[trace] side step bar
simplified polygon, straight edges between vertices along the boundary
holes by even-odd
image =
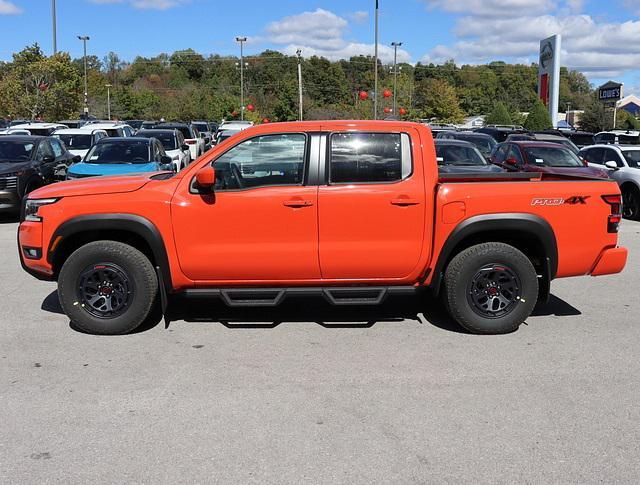
[[[181,293],[187,298],[208,299],[215,298],[221,300],[230,307],[271,307],[279,305],[286,298],[291,296],[324,297],[331,305],[379,305],[390,295],[413,295],[419,290],[415,286],[390,286],[388,287],[299,287],[277,288],[230,288],[208,289],[188,289]]]

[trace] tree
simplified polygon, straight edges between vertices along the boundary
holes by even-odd
[[[430,78],[426,78],[419,82],[415,92],[416,100],[416,104],[421,118],[430,119],[435,119],[441,122],[448,123],[460,123],[464,118],[465,114],[460,105],[456,90],[444,80]]]
[[[503,102],[499,102],[495,104],[493,109],[487,117],[485,121],[486,125],[508,125],[512,124],[512,120],[508,110],[506,106]]]
[[[548,129],[552,129],[553,125],[549,111],[547,109],[540,99],[536,99],[532,106],[524,124],[524,128],[530,131],[542,131]]]
[[[601,102],[593,96],[590,102],[586,107],[579,120],[579,127],[583,130],[595,133],[611,128],[612,122],[612,114],[608,113],[603,103]]]
[[[640,130],[640,121],[628,112],[622,109],[618,109],[617,114],[616,128],[623,130]]]

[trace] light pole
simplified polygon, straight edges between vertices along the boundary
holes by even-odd
[[[240,66],[241,88],[240,92],[241,110],[241,120],[244,120],[244,112],[245,108],[244,103],[244,67],[243,48],[243,44],[247,41],[247,37],[236,37],[236,42],[240,43]]]
[[[375,0],[375,34],[374,57],[374,120],[377,120],[378,110],[378,37],[379,33],[378,26],[378,22],[379,0]]]
[[[397,116],[397,110],[396,112],[397,104],[397,77],[398,73],[397,68],[397,51],[398,47],[402,46],[403,42],[392,42],[391,44],[394,48],[394,61],[393,68],[394,74],[393,97],[393,114]]]
[[[52,0],[52,24],[53,46],[53,54],[56,55],[57,53],[57,32],[56,9],[56,0]]]
[[[111,109],[110,92],[110,88],[113,86],[110,84],[105,84],[105,86],[107,89],[107,104],[108,116],[108,120],[111,120]]]
[[[88,92],[87,69],[87,42],[91,38],[88,36],[77,36],[79,40],[83,41],[84,53],[84,113],[87,117],[89,112],[88,103]]]
[[[298,74],[299,98],[299,120],[302,121],[303,119],[303,89],[302,80],[301,57],[302,52],[299,48],[296,53],[297,54],[298,62],[297,66]]]

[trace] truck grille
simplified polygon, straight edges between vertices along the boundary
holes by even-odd
[[[0,190],[15,189],[17,188],[17,177],[1,177],[0,175]]]

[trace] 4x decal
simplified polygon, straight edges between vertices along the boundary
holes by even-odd
[[[591,196],[573,196],[566,199],[562,198],[536,198],[532,199],[531,206],[558,206],[566,204],[571,205],[585,205],[587,201]]]

